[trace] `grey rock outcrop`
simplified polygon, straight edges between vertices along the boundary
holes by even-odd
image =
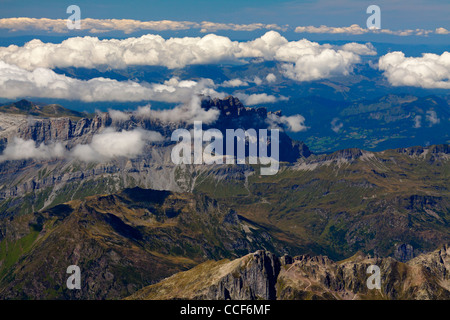
[[[68,117],[41,117],[6,113],[0,117],[0,152],[15,137],[27,140],[33,140],[37,146],[44,144],[60,143],[69,151],[77,145],[90,143],[93,136],[111,127],[118,131],[139,128],[158,132],[166,139],[162,142],[147,143],[141,155],[132,159],[116,158],[100,163],[88,163],[69,157],[50,159],[37,159],[17,160],[0,162],[0,201],[10,198],[17,198],[32,193],[34,210],[41,210],[49,205],[61,203],[79,197],[79,185],[84,182],[84,193],[89,194],[91,187],[102,193],[116,192],[124,188],[137,186],[160,190],[183,191],[191,191],[195,183],[195,178],[190,174],[194,166],[176,166],[171,160],[171,152],[173,144],[170,140],[171,133],[177,128],[192,129],[192,123],[162,121],[157,118],[145,118],[129,112],[127,120],[113,119],[109,113],[99,113],[90,118],[73,119]],[[219,117],[213,124],[203,126],[204,130],[214,127],[220,130],[243,128],[266,129],[270,127],[267,121],[270,113],[264,108],[247,108],[236,98],[230,96],[222,100],[203,97],[202,106],[206,111],[212,108],[219,110]],[[294,162],[300,157],[308,157],[311,153],[304,143],[291,140],[287,134],[280,132],[280,160]],[[253,170],[250,166],[237,166],[230,169],[224,165],[224,169],[234,171],[244,178]],[[42,199],[38,199],[44,192],[48,193]],[[211,167],[202,168],[208,171]],[[14,210],[9,206],[12,215]]]
[[[257,299],[270,300],[276,299],[276,291],[275,287],[281,264],[279,258],[273,254],[262,250],[258,250],[248,260],[245,265],[222,278],[218,284],[210,287],[207,294],[203,297],[206,299],[221,300],[253,300]]]

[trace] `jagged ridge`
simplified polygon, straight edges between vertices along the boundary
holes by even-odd
[[[381,259],[359,254],[342,262],[333,262],[325,256],[313,256],[305,255],[293,257],[286,255],[279,257],[269,252],[261,250],[232,261],[207,262],[188,271],[177,274],[156,284],[138,291],[127,299],[202,299],[221,300],[230,299],[234,300],[275,299],[287,300],[324,299],[330,300],[341,299],[399,299],[403,300],[414,299],[450,299],[450,247],[444,245],[441,249],[418,257],[407,263],[402,263],[390,258]],[[369,289],[366,283],[369,276],[366,269],[371,265],[380,266],[381,289]]]

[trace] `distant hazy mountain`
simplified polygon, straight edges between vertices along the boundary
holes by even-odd
[[[67,109],[59,105],[55,104],[49,104],[49,105],[33,103],[33,102],[25,100],[21,100],[17,102],[0,105],[0,112],[12,114],[18,114],[31,116],[48,117],[68,117],[74,120],[80,119],[87,116],[87,114],[80,112]]]
[[[355,147],[367,150],[379,151],[387,149],[405,147],[446,143],[450,143],[450,109],[448,97],[431,96],[419,97],[415,95],[391,95],[381,96],[371,100],[345,101],[337,101],[322,97],[315,96],[290,100],[282,105],[275,105],[269,109],[278,109],[282,107],[285,114],[301,113],[306,119],[305,125],[309,127],[307,131],[290,134],[293,138],[304,141],[315,153],[324,153],[346,148],[351,148]]]

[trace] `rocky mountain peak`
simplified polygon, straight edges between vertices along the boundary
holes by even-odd
[[[145,288],[132,295],[129,299],[284,299],[291,300],[302,299],[416,299],[420,298],[433,299],[450,297],[449,284],[449,248],[445,245],[442,249],[421,256],[407,263],[401,263],[391,258],[372,258],[362,255],[339,262],[335,262],[324,256],[301,255],[293,258],[288,255],[280,257],[264,250],[260,250],[233,261],[206,262],[188,271],[177,274],[157,284]],[[370,265],[377,265],[381,270],[381,289],[369,289],[366,283],[368,276],[367,269]],[[399,282],[396,277],[399,272],[405,280]]]
[[[40,111],[35,113],[35,117],[28,118],[26,122],[17,122],[15,130],[9,130],[7,135],[3,136],[0,127],[0,140],[4,140],[0,145],[0,153],[6,145],[6,142],[14,136],[27,140],[33,140],[38,144],[49,144],[53,142],[64,142],[68,148],[80,143],[89,143],[93,135],[109,127],[113,127],[117,130],[132,130],[136,128],[140,128],[159,132],[164,136],[169,139],[172,131],[178,128],[191,128],[194,123],[167,123],[157,118],[145,119],[129,113],[129,119],[122,121],[114,121],[109,113],[99,113],[91,117],[73,118],[81,114],[61,108],[61,116],[47,117],[42,117],[42,115],[51,113],[55,105],[47,105]],[[268,119],[269,112],[264,108],[246,108],[237,98],[230,96],[224,99],[216,99],[204,98],[201,105],[203,109],[208,110],[215,108],[220,111],[218,119],[210,125],[204,125],[205,130],[211,127],[216,128],[225,133],[226,129],[269,129],[271,126]],[[308,157],[311,153],[303,143],[292,140],[285,132],[280,131],[280,161],[294,162],[300,157]],[[13,105],[23,106],[27,105],[37,106],[25,99],[7,107],[2,111],[12,112]],[[280,115],[279,111],[273,114]],[[58,111],[53,113],[58,116]]]

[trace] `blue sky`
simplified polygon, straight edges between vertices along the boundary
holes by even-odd
[[[127,1],[109,0],[91,1],[81,0],[69,1],[47,0],[39,1],[7,0],[0,0],[0,17],[4,18],[8,17],[67,18],[65,11],[68,5],[75,4],[81,7],[83,17],[98,18],[123,18],[145,20],[159,20],[163,19],[180,20],[243,23],[257,22],[296,25],[310,25],[347,26],[355,23],[364,26],[368,16],[364,10],[371,4],[379,5],[382,10],[382,27],[394,29],[450,27],[450,2],[441,0],[395,0],[387,1],[345,0],[341,1],[323,0],[280,1],[270,0],[230,0],[224,1],[192,0],[188,1],[184,0],[136,0],[131,3]]]
[[[85,1],[44,1],[0,0],[0,98],[13,99],[24,97],[51,99],[81,100],[87,103],[116,101],[137,102],[147,100],[169,103],[185,102],[192,92],[218,96],[234,93],[248,105],[285,101],[291,93],[280,93],[277,85],[304,83],[334,79],[360,72],[358,80],[376,74],[380,82],[395,87],[403,86],[423,89],[450,90],[450,55],[447,51],[450,43],[450,27],[448,18],[450,4],[439,0],[399,0],[387,1],[345,0],[341,1],[321,0],[282,1],[267,0],[189,1],[172,0],[160,1],[138,0],[131,3],[117,0]],[[381,7],[381,30],[366,29],[367,7],[373,3]],[[65,12],[69,5],[77,5],[81,8],[82,30],[71,30],[64,21],[70,16]],[[128,69],[132,70],[128,77],[137,84],[125,82],[126,75],[110,71]],[[239,65],[236,69],[222,71],[222,64]],[[141,68],[150,72],[139,78],[139,72],[133,72]],[[210,66],[206,72],[191,66]],[[81,69],[80,73],[74,75],[70,68]],[[107,41],[108,38],[121,38],[116,41]],[[317,46],[316,40],[325,45]],[[178,69],[185,69],[181,74]]]
[[[99,0],[95,1],[79,0],[44,0],[40,1],[20,0],[0,0],[0,19],[18,17],[60,19],[65,19],[70,16],[65,12],[69,5],[75,4],[81,8],[81,18],[104,19],[131,19],[139,21],[156,21],[167,20],[200,23],[204,21],[228,24],[250,24],[254,23],[275,24],[281,28],[275,29],[264,27],[251,31],[236,31],[225,29],[201,31],[199,27],[190,27],[178,30],[159,30],[153,29],[139,30],[127,33],[122,30],[115,29],[105,32],[94,32],[87,30],[73,30],[69,32],[56,32],[34,27],[23,30],[13,30],[14,27],[0,28],[0,45],[8,45],[16,41],[18,45],[31,39],[27,38],[18,39],[21,36],[41,37],[53,36],[57,38],[90,35],[106,38],[111,37],[120,38],[132,36],[140,36],[148,33],[159,34],[165,37],[204,36],[207,32],[229,37],[234,40],[245,41],[262,35],[269,30],[276,30],[290,40],[305,38],[315,41],[350,41],[388,43],[399,45],[409,44],[434,45],[434,49],[426,49],[435,52],[442,52],[450,43],[450,0],[342,0],[338,1],[328,0],[233,0],[223,1],[201,0],[135,0],[131,2],[115,0]],[[374,4],[381,8],[381,29],[391,32],[366,33],[300,32],[294,32],[296,27],[319,27],[323,25],[334,28],[348,27],[352,25],[358,25],[366,30],[366,22],[369,16],[366,12],[367,7]],[[415,32],[406,36],[397,34],[404,30],[426,30],[427,35],[419,35]],[[445,33],[437,34],[436,28],[443,28]],[[45,41],[54,41],[48,37]],[[15,25],[23,25],[21,21]]]

